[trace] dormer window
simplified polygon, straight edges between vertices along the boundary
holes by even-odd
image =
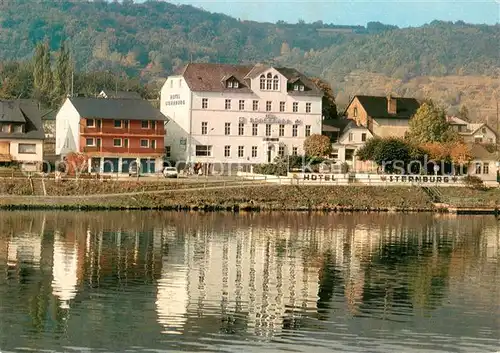
[[[266,79],[264,75],[261,75],[260,78],[260,90],[265,90],[266,86]]]
[[[23,125],[21,124],[17,124],[19,125],[15,125],[13,129],[14,131],[12,132],[19,133],[23,133]]]
[[[239,82],[235,79],[233,78],[231,78],[226,81],[226,87],[229,88],[238,88],[239,86]]]
[[[293,89],[295,91],[304,91],[305,89],[304,85],[299,81],[294,84]]]
[[[273,74],[269,73],[267,74],[266,87],[267,90],[271,90],[272,88],[272,75]]]
[[[229,88],[233,88],[233,81],[228,81],[227,84],[228,89]]]
[[[239,86],[239,82],[238,81],[234,81],[233,86],[234,88],[238,88]]]
[[[300,85],[296,84],[294,86],[294,91],[298,91],[299,90],[299,86]]]
[[[299,89],[300,91],[304,91],[304,86],[303,85],[299,85]]]
[[[279,79],[277,75],[275,75],[273,79],[273,89],[274,91],[278,91],[279,89]]]

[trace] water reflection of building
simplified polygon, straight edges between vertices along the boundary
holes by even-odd
[[[78,277],[78,267],[79,269],[78,256],[79,248],[77,242],[73,239],[66,240],[59,230],[54,233],[54,240],[53,261],[52,272],[53,276],[52,285],[53,295],[59,299],[61,308],[65,309],[69,309],[69,302],[74,299],[77,293]]]

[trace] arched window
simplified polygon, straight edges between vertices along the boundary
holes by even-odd
[[[272,88],[272,74],[270,73],[267,74],[267,79],[266,88],[267,90],[271,90]]]
[[[275,91],[279,90],[279,79],[277,75],[275,75],[273,79],[273,90]]]
[[[260,78],[260,89],[263,90],[265,89],[266,80],[264,75],[261,75]]]

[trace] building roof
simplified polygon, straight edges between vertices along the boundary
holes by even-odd
[[[237,65],[206,63],[189,63],[176,73],[183,76],[192,91],[207,92],[226,92],[251,93],[253,92],[250,86],[250,79],[255,77],[267,70],[273,68],[285,77],[290,82],[300,80],[304,85],[306,89],[303,91],[294,91],[289,89],[289,94],[299,96],[322,96],[323,92],[306,76],[293,68],[277,67],[273,67],[261,64],[251,65]],[[227,88],[224,81],[232,76],[240,83],[238,88]]]
[[[99,95],[99,97],[101,97],[110,99],[142,99],[142,98],[138,92],[128,91],[110,91],[112,90],[107,91],[103,90]]]
[[[159,110],[155,108],[146,100],[122,99],[109,99],[95,98],[75,97],[69,99],[75,108],[79,113],[81,117],[90,118],[125,120],[151,120],[164,121],[166,118]]]
[[[322,131],[327,132],[338,132],[342,134],[348,130],[356,128],[367,129],[366,127],[357,125],[355,121],[350,119],[341,118],[339,119],[333,119],[323,120],[322,124]]]
[[[0,123],[20,123],[24,124],[24,132],[19,132],[5,133],[0,131],[0,139],[38,139],[42,140],[45,136],[41,117],[42,115],[39,105],[35,100],[22,100],[0,101]]]
[[[489,152],[483,145],[475,143],[469,143],[468,145],[471,151],[472,156],[474,160],[489,161],[494,161],[498,160],[496,152]]]
[[[447,116],[447,120],[450,124],[455,125],[467,125],[470,123],[466,121],[455,116]]]
[[[420,104],[418,100],[414,98],[391,97],[396,100],[396,114],[390,114],[388,111],[388,97],[380,96],[370,96],[358,95],[353,98],[357,98],[369,116],[376,118],[389,118],[408,119],[413,116],[420,106]]]

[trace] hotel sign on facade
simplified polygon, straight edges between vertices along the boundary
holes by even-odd
[[[462,177],[456,176],[433,176],[411,175],[381,175],[359,174],[337,174],[315,173],[296,173],[298,174],[292,174],[292,178],[302,180],[305,182],[320,183],[334,183],[332,184],[346,183],[354,181],[365,184],[379,184],[383,185],[390,184],[404,184],[408,183],[413,184],[439,184],[443,185],[458,184],[462,184]]]

